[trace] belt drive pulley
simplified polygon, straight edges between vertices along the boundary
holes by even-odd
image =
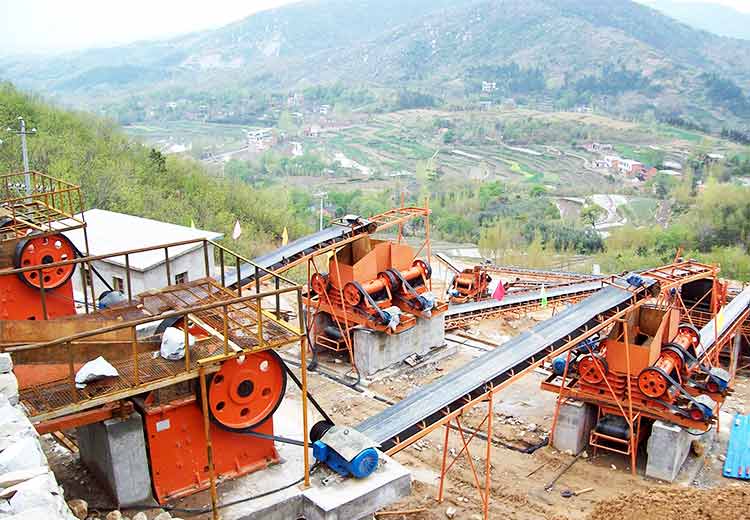
[[[211,419],[224,429],[235,432],[243,432],[261,424],[271,417],[281,403],[286,389],[287,375],[283,362],[273,349],[260,352],[248,354],[243,357],[232,359],[223,363],[221,369],[210,379],[208,387],[208,402]]]
[[[651,367],[650,369],[658,372],[678,390],[682,396],[688,400],[693,405],[693,409],[699,411],[701,415],[700,417],[696,417],[691,413],[657,399],[655,401],[669,408],[670,410],[675,411],[680,415],[688,417],[694,420],[706,420],[706,414],[703,410],[709,406],[705,403],[702,403],[688,393],[684,387],[663,370],[657,367]]]
[[[415,301],[419,302],[419,305],[414,304],[412,301],[402,298],[398,294],[394,294],[394,298],[397,298],[405,303],[412,308],[419,311],[424,310],[425,305],[425,301],[409,283],[398,270],[391,268],[386,270],[386,272],[397,278],[402,286],[408,293],[414,297]]]

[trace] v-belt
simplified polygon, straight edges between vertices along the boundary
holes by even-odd
[[[408,282],[398,270],[390,268],[385,271],[396,277],[400,281],[402,285],[407,291],[410,294],[419,302],[419,295],[416,291]],[[418,310],[424,310],[419,307],[412,302],[413,301],[405,300],[396,294],[396,297],[403,301],[412,308]]]
[[[694,405],[698,407],[698,409],[703,409],[704,405],[700,403],[687,392],[683,386],[674,379],[661,368],[652,366],[648,370],[653,370],[659,373],[675,387],[676,387],[683,396]],[[656,401],[680,415],[689,417],[689,413],[671,404],[665,402],[657,398]]]
[[[304,446],[304,442],[296,439],[291,439],[286,437],[258,432],[253,430],[246,430],[241,433],[258,438],[267,440],[271,440],[287,444],[298,446]],[[311,403],[329,424],[335,424],[333,421],[309,391],[306,391],[306,394]],[[279,358],[285,370],[289,376],[300,389],[302,389],[302,385],[300,381],[286,363],[280,358]]]
[[[375,310],[379,318],[383,324],[387,324],[390,322],[390,318],[387,317],[385,312],[380,308],[368,292],[362,287],[360,283],[356,281],[351,282],[362,295],[365,299]]]

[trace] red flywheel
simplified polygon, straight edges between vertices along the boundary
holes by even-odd
[[[244,359],[238,358],[226,361],[210,381],[208,388],[208,403],[212,419],[223,428],[232,431],[241,432],[252,428],[262,423],[272,416],[280,404],[285,394],[287,376],[283,362],[273,349],[246,355]]]
[[[15,267],[20,268],[39,266],[67,261],[75,259],[75,248],[70,240],[63,235],[47,235],[45,236],[32,236],[19,241],[16,247],[15,256]],[[71,277],[75,270],[75,264],[42,269],[23,272],[18,275],[26,284],[34,288],[55,289],[65,284]]]

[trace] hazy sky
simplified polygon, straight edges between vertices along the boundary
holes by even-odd
[[[0,55],[24,52],[45,52],[59,50],[67,50],[124,43],[146,39],[155,39],[223,25],[238,20],[255,12],[288,3],[295,0],[0,0]]]
[[[671,0],[680,3],[700,3],[719,4],[731,7],[741,12],[750,13],[750,0]],[[650,3],[649,0],[635,0],[645,4]]]
[[[22,0],[0,0],[0,56],[25,52],[50,52],[126,43],[138,40],[162,38],[197,30],[220,26],[239,19],[261,10],[274,7],[297,0]],[[750,13],[750,0],[676,0],[683,2],[710,2],[723,4]],[[649,0],[638,0],[645,3]]]

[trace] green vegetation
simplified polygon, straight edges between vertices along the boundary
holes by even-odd
[[[744,281],[750,280],[750,188],[743,188],[710,180],[704,191],[687,201],[681,201],[690,208],[666,229],[656,226],[637,227],[630,225],[614,230],[606,242],[606,252],[597,258],[607,272],[617,272],[627,269],[636,269],[671,262],[679,248],[683,248],[685,257],[695,258],[708,262],[721,264],[723,276]],[[674,196],[681,197],[678,189]]]
[[[235,220],[241,221],[243,232],[239,241],[227,244],[245,254],[254,254],[279,242],[283,228],[287,227],[291,238],[309,232],[308,219],[309,195],[295,193],[277,186],[258,189],[237,180],[210,177],[199,164],[193,161],[164,156],[158,152],[136,144],[110,123],[85,114],[65,112],[21,93],[8,84],[0,84],[0,128],[15,125],[18,114],[24,114],[29,126],[39,129],[38,135],[29,140],[31,168],[82,185],[86,207],[112,210],[187,225],[192,221],[200,228],[214,230],[230,236]],[[18,138],[10,137],[0,147],[0,171],[22,171]]]

